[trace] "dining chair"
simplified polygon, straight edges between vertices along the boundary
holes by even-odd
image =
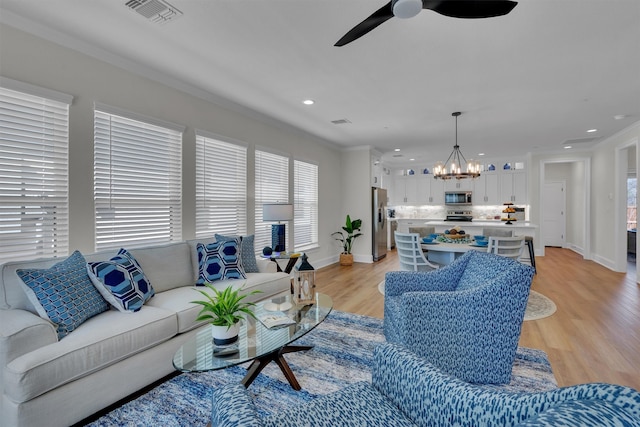
[[[525,241],[525,236],[518,236],[514,237],[489,237],[487,252],[514,259],[519,262],[523,253]]]
[[[488,238],[491,237],[512,237],[513,235],[513,230],[511,229],[500,227],[484,227],[483,230],[482,235],[483,235]]]
[[[409,233],[418,233],[421,238],[426,237],[430,235],[435,233],[435,227],[433,226],[429,226],[425,227],[409,227]]]
[[[427,260],[424,254],[421,245],[419,233],[403,233],[395,231],[395,235],[396,247],[401,271],[430,271],[439,268],[439,266]]]

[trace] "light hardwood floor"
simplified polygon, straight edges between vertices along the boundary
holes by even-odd
[[[634,275],[613,272],[592,261],[586,261],[579,255],[568,249],[546,248],[546,256],[536,258],[538,274],[534,278],[532,288],[553,300],[557,307],[557,312],[549,318],[524,322],[520,342],[520,346],[541,349],[547,353],[559,386],[565,386],[589,382],[604,382],[625,385],[640,390],[640,286],[636,284]],[[381,261],[371,264],[356,263],[349,268],[336,264],[317,270],[318,291],[331,295],[334,301],[334,309],[382,318],[384,300],[377,287],[386,272],[398,269],[397,255],[394,249]]]

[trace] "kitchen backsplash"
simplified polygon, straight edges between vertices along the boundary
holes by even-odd
[[[443,219],[447,216],[448,211],[457,210],[471,211],[474,219],[493,219],[503,216],[502,211],[505,207],[499,204],[495,206],[467,206],[458,208],[449,206],[388,206],[395,209],[395,218],[400,219],[410,219],[414,218],[427,219]],[[516,207],[527,207],[517,205]]]

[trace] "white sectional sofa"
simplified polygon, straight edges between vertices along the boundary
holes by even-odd
[[[203,323],[194,321],[201,307],[189,302],[202,298],[194,289],[198,271],[197,240],[130,250],[154,288],[156,294],[136,312],[122,312],[112,309],[90,318],[62,339],[58,339],[56,328],[51,322],[40,317],[24,291],[16,270],[33,268],[46,269],[61,261],[60,258],[8,263],[1,266],[0,285],[0,387],[1,397],[0,426],[67,426],[77,422],[173,372],[172,357],[181,344]],[[248,297],[255,301],[267,298],[291,288],[288,274],[276,272],[275,264],[267,260],[257,260],[259,273],[246,273],[247,279],[216,281],[216,286],[223,288],[231,285],[243,288],[248,292],[258,288],[261,293]],[[87,262],[108,260],[116,254],[116,250],[84,256]]]

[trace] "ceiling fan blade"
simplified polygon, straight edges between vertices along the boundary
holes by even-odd
[[[361,37],[394,16],[392,10],[392,2],[390,2],[379,9],[344,35],[334,46],[343,46]]]
[[[508,14],[517,4],[517,2],[509,0],[423,0],[423,9],[428,9],[448,17],[463,18],[471,19],[478,18],[486,18],[500,16]]]

